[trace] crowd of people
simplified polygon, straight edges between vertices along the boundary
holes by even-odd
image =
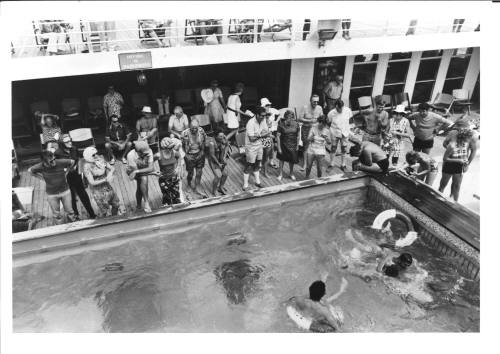
[[[208,197],[200,186],[206,161],[213,174],[210,191],[213,196],[226,194],[225,184],[231,172],[226,167],[236,145],[245,166],[241,178],[243,191],[249,190],[251,174],[255,187],[262,188],[261,173],[267,178],[275,167],[277,179],[281,182],[285,177],[293,181],[297,179],[293,168],[305,171],[305,178],[309,180],[314,164],[317,178],[334,169],[339,149],[340,160],[339,167],[342,171],[357,170],[373,173],[386,173],[396,169],[432,186],[438,172],[438,162],[430,155],[436,133],[440,131],[450,131],[444,142],[446,151],[443,157],[442,175],[439,190],[443,192],[451,178],[451,196],[457,202],[463,175],[475,157],[478,139],[465,118],[461,118],[455,123],[434,111],[427,103],[420,104],[414,113],[401,104],[389,112],[380,97],[375,99],[375,107],[361,110],[354,115],[341,98],[342,77],[336,77],[334,82],[325,90],[322,105],[318,94],[313,94],[308,104],[298,110],[298,117],[294,109],[276,110],[268,98],[263,97],[254,111],[242,110],[241,96],[245,90],[244,84],[238,82],[226,102],[216,80],[201,93],[210,124],[202,128],[196,116],[188,117],[180,106],[175,106],[168,122],[168,134],[160,140],[158,118],[149,106],[144,106],[134,128],[130,129],[122,116],[124,98],[110,86],[103,100],[104,115],[106,120],[105,157],[100,155],[94,146],[84,149],[82,162],[68,134],[63,134],[56,115],[38,112],[42,133],[42,162],[28,169],[31,173],[45,180],[48,199],[56,222],[62,222],[61,201],[68,220],[78,220],[77,198],[81,201],[90,218],[111,214],[116,215],[124,212],[123,204],[112,185],[116,161],[120,159],[130,179],[136,182],[136,209],[151,212],[149,197],[149,176],[157,177],[162,196],[162,205],[169,206],[184,201],[182,180],[186,177],[185,191],[196,197]],[[404,154],[403,140],[412,139],[413,150]],[[96,203],[98,210],[94,212],[85,185]],[[348,166],[348,154],[353,158],[352,165]],[[244,135],[244,142],[236,137]],[[168,105],[163,107],[168,114]]]

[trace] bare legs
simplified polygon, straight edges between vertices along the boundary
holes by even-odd
[[[452,174],[454,175],[442,173],[442,177],[440,182],[439,191],[443,194],[444,190],[448,184],[450,179],[452,179],[452,182],[450,196],[455,200],[453,201],[458,202],[459,195],[460,193],[460,189],[463,177],[463,174]]]

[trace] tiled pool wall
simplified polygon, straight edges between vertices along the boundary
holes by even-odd
[[[479,287],[480,272],[479,251],[462,240],[457,236],[403,199],[389,189],[373,179],[371,179],[367,193],[367,203],[372,203],[385,209],[394,208],[401,211],[411,217],[421,240],[428,246],[436,250],[442,255],[450,256],[453,260],[458,269],[463,275],[476,281]]]

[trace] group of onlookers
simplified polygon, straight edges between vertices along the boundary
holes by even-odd
[[[251,173],[256,187],[262,187],[260,172],[267,178],[270,166],[278,169],[277,180],[283,181],[286,161],[288,165],[288,178],[295,181],[294,166],[301,163],[300,168],[308,179],[315,163],[317,177],[322,177],[324,167],[328,173],[333,169],[340,144],[340,170],[347,171],[347,151],[354,159],[351,169],[386,174],[390,168],[397,168],[403,153],[403,141],[414,136],[413,149],[405,155],[406,162],[401,170],[432,185],[438,170],[438,163],[429,154],[434,144],[434,136],[438,130],[454,127],[445,141],[446,152],[443,158],[443,176],[439,188],[441,192],[452,178],[452,196],[457,201],[462,177],[475,155],[477,139],[463,118],[455,124],[437,113],[430,111],[431,107],[425,103],[418,105],[418,112],[409,114],[406,107],[399,105],[391,112],[387,112],[384,101],[375,99],[375,108],[361,110],[355,116],[342,100],[342,77],[337,76],[331,85],[325,89],[322,107],[319,95],[314,94],[296,117],[293,109],[278,111],[265,96],[254,111],[243,111],[240,96],[245,91],[242,83],[237,83],[226,103],[216,80],[211,81],[210,87],[201,92],[213,136],[208,136],[195,115],[189,120],[181,106],[176,106],[168,122],[168,136],[159,139],[158,120],[149,106],[144,106],[133,130],[129,129],[121,115],[124,102],[123,97],[110,86],[103,102],[106,125],[105,143],[106,159],[92,146],[85,149],[80,164],[77,150],[68,134],[63,134],[57,123],[57,115],[39,113],[44,148],[42,162],[30,168],[30,172],[46,180],[46,193],[56,221],[62,223],[61,203],[70,221],[78,219],[77,196],[91,218],[124,212],[120,200],[112,185],[115,163],[118,155],[130,179],[136,181],[136,207],[150,213],[148,175],[156,176],[162,193],[162,205],[171,205],[183,201],[181,183],[186,170],[186,190],[202,197],[207,197],[200,185],[206,160],[213,174],[210,192],[214,195],[227,193],[224,186],[229,174],[227,163],[237,141],[236,135],[245,134],[244,144],[239,147],[245,163],[243,174],[243,190],[248,190]],[[99,211],[94,212],[85,185],[95,201]]]

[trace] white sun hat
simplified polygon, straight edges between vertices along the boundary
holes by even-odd
[[[406,112],[405,108],[403,104],[400,104],[399,106],[398,104],[394,110],[395,113],[406,113]]]
[[[142,110],[142,113],[152,113],[151,107],[149,106],[144,106]]]
[[[261,97],[260,104],[261,102],[261,107],[265,107],[267,105],[271,105],[271,103],[268,98],[264,98],[266,97],[262,98]]]

